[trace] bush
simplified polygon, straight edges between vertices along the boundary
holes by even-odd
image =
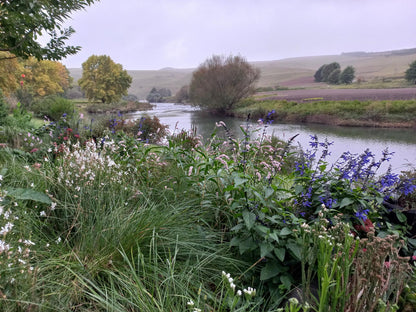
[[[67,99],[61,97],[55,96],[50,96],[36,101],[32,107],[33,113],[34,111],[35,116],[42,118],[46,117],[54,121],[58,121],[65,113],[69,117],[73,116],[75,112],[75,106],[73,102]]]

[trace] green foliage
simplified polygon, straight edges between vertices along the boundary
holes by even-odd
[[[338,84],[340,80],[341,70],[339,69],[334,69],[328,76],[326,80],[328,83],[333,84]]]
[[[254,85],[260,77],[260,71],[249,64],[245,59],[240,56],[229,56],[227,58],[215,55],[201,64],[193,74],[189,90],[190,101],[195,105],[208,110],[220,112],[226,112],[233,108],[240,100],[254,93],[255,90]]]
[[[5,101],[2,90],[0,88],[0,124],[3,124],[4,120],[8,115],[9,110],[8,106]]]
[[[154,86],[146,98],[147,101],[151,103],[160,103],[165,102],[166,98],[171,96],[171,92],[170,90],[165,88],[157,89]]]
[[[331,84],[336,84],[341,83],[348,84],[352,83],[352,82],[355,77],[355,69],[351,66],[347,66],[341,73],[341,68],[338,62],[332,62],[334,63],[326,64],[322,65],[314,74],[314,78],[316,82],[327,82]]]
[[[322,80],[320,81],[328,82],[329,75],[331,75],[331,74],[334,70],[341,69],[341,66],[336,62],[332,62],[334,63],[326,64],[324,65],[322,69],[321,76],[322,74]]]
[[[75,106],[73,102],[67,99],[57,96],[52,96],[44,98],[38,100],[33,104],[31,108],[34,113],[37,117],[43,118],[47,117],[49,119],[53,121],[58,121],[65,113],[70,119],[74,115],[75,111]]]
[[[354,67],[350,66],[347,66],[341,73],[339,78],[340,82],[340,83],[347,84],[351,84],[353,81],[355,77],[355,71]]]
[[[410,82],[411,83],[415,83],[416,85],[416,61],[415,61],[410,64],[408,69],[406,70],[405,75],[406,80]]]
[[[304,102],[300,103],[275,100],[254,101],[245,107],[235,109],[234,114],[241,116],[251,113],[252,118],[261,118],[269,110],[275,109],[278,113],[274,115],[274,120],[278,121],[305,122],[305,121],[314,122],[317,120],[322,123],[334,124],[341,121],[344,125],[348,124],[355,125],[362,123],[364,125],[381,125],[385,122],[390,124],[395,123],[402,126],[405,122],[411,125],[416,117],[416,100],[378,101],[322,101],[317,98],[312,101]]]
[[[83,71],[82,78],[78,80],[78,84],[85,93],[86,97],[91,101],[93,100],[100,101],[103,103],[110,103],[119,101],[123,95],[127,95],[127,91],[132,81],[132,79],[123,68],[121,64],[116,64],[109,56],[103,55],[99,56],[93,55],[88,58],[88,60],[82,64]]]
[[[175,102],[180,103],[186,103],[189,99],[189,86],[187,85],[184,86],[183,85],[175,95]]]
[[[322,82],[323,80],[323,74],[322,72],[325,66],[328,66],[325,64],[323,65],[315,72],[314,77],[315,81],[318,82]]]
[[[78,52],[81,47],[73,46],[66,46],[65,43],[74,32],[72,28],[63,28],[64,21],[69,18],[71,13],[85,8],[93,3],[93,0],[48,1],[43,1],[21,0],[22,1],[3,1],[0,5],[0,22],[2,29],[0,33],[0,50],[9,52],[15,55],[11,57],[21,57],[26,58],[30,56],[35,56],[38,60],[45,59],[58,60]],[[40,43],[37,38],[41,35],[48,35],[49,41],[45,45]]]
[[[289,145],[268,137],[265,128],[276,113],[271,111],[263,118],[265,126],[253,127],[248,123],[240,128],[245,138],[236,141],[224,123],[220,122],[217,129],[205,143],[191,132],[183,131],[167,137],[166,144],[147,144],[146,137],[140,138],[137,130],[163,131],[160,121],[154,118],[140,119],[134,123],[125,123],[121,117],[110,119],[110,129],[101,131],[104,136],[93,138],[95,119],[85,130],[82,118],[62,119],[24,135],[29,146],[36,143],[39,151],[30,153],[25,150],[0,149],[0,247],[0,273],[1,309],[7,311],[37,309],[67,311],[169,311],[176,312],[205,310],[222,311],[275,311],[279,307],[289,312],[306,311],[312,306],[318,311],[349,304],[352,297],[362,308],[396,300],[406,279],[407,268],[398,251],[409,252],[410,246],[387,234],[394,233],[403,240],[404,226],[389,220],[380,203],[386,196],[412,189],[408,181],[399,179],[390,172],[379,176],[372,173],[378,165],[367,151],[357,158],[344,154],[345,166],[329,166],[320,154],[327,155],[329,143],[312,138],[312,150],[296,157],[295,170],[281,171],[287,162],[293,167],[293,157]],[[313,295],[312,280],[319,275],[319,299],[307,303],[293,298],[286,303],[286,295],[296,287],[303,287],[305,295]],[[389,277],[387,291],[379,276]],[[386,237],[378,239],[370,235],[375,230]],[[373,227],[362,220],[364,216],[375,223]],[[402,220],[400,210],[394,213]],[[353,283],[347,283],[347,276],[352,278]],[[356,240],[350,235],[357,232]]]

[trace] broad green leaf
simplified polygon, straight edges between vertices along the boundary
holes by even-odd
[[[407,221],[407,217],[400,211],[396,210],[396,212],[395,210],[396,216],[401,223],[403,223]]]
[[[285,288],[289,290],[291,287],[292,283],[292,279],[290,275],[284,274],[286,275],[282,275],[280,278],[281,283],[285,286]]]
[[[283,271],[281,265],[279,265],[279,263],[275,261],[270,261],[272,262],[268,262],[265,267],[262,268],[260,276],[260,280],[265,281],[263,280],[268,280],[276,276]]]
[[[277,242],[279,242],[279,237],[277,233],[277,231],[273,231],[273,232],[269,234],[269,237],[273,240]]]
[[[351,199],[347,197],[346,197],[344,198],[343,198],[340,204],[340,208],[342,208],[350,205],[355,202]]]
[[[14,189],[8,189],[8,196],[12,197],[18,200],[30,200],[38,202],[47,204],[51,204],[52,200],[44,193],[39,192],[32,189],[29,189],[18,188]]]
[[[270,197],[272,194],[273,196],[274,191],[271,187],[267,187],[265,190],[265,197],[266,199]]]
[[[285,257],[286,249],[284,248],[275,248],[274,251],[275,254],[281,262],[283,262]]]
[[[252,239],[248,238],[247,239],[241,240],[240,240],[239,244],[239,248],[240,254],[242,254],[246,252],[246,251],[250,251],[256,249],[257,247],[257,243],[255,243]]]
[[[261,243],[260,246],[260,257],[264,257],[268,254],[274,249],[272,245],[267,243]]]
[[[291,242],[287,244],[288,249],[289,249],[298,260],[301,260],[301,247],[297,244],[293,242]]]
[[[243,184],[249,180],[247,179],[245,179],[238,176],[237,176],[235,177],[234,178],[234,183],[236,187]]]
[[[247,228],[250,230],[253,226],[256,220],[256,215],[252,212],[245,210],[242,213],[244,222],[245,222]]]
[[[289,235],[293,233],[292,232],[289,228],[286,227],[284,228],[280,231],[280,235],[283,236]]]

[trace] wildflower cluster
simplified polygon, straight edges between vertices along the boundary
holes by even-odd
[[[33,153],[37,152],[42,145],[43,144],[43,140],[38,136],[37,135],[30,132],[26,132],[28,133],[19,133],[19,135],[21,142],[22,148],[26,151]]]
[[[330,155],[329,148],[332,143],[327,141],[319,142],[317,136],[311,136],[310,146],[313,150],[307,150],[296,164],[295,175],[295,189],[294,203],[299,214],[308,218],[313,219],[320,210],[320,205],[324,204],[327,208],[333,209],[334,214],[342,212],[346,220],[362,225],[366,222],[371,222],[380,217],[384,210],[383,203],[391,197],[397,197],[401,194],[408,194],[416,190],[416,186],[411,179],[402,179],[396,174],[392,173],[390,168],[383,174],[379,174],[378,171],[382,165],[390,160],[393,154],[385,149],[380,160],[368,149],[359,155],[344,152],[334,164],[329,165],[325,158]]]
[[[57,168],[58,172],[57,181],[65,186],[78,192],[85,187],[98,184],[102,186],[109,183],[119,184],[123,183],[122,177],[129,175],[128,171],[120,170],[120,165],[116,164],[112,157],[113,153],[117,148],[113,141],[107,141],[103,140],[103,149],[99,148],[93,140],[87,141],[84,148],[78,142],[74,144],[70,143],[63,145],[62,156],[60,159],[61,165]]]

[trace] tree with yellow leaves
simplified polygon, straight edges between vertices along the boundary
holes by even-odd
[[[100,101],[103,103],[110,103],[119,101],[123,95],[127,95],[127,91],[132,81],[132,77],[128,75],[127,71],[123,69],[122,65],[114,62],[109,56],[103,55],[100,56],[92,55],[82,65],[83,72],[82,77],[78,82],[79,85],[85,93],[87,98],[91,101]]]
[[[38,61],[34,58],[30,58],[24,62],[24,68],[23,73],[26,77],[23,79],[24,87],[30,90],[34,96],[40,97],[57,94],[64,93],[65,90],[69,88],[70,84],[70,79],[69,73],[65,66],[59,62],[46,60],[42,61]]]

